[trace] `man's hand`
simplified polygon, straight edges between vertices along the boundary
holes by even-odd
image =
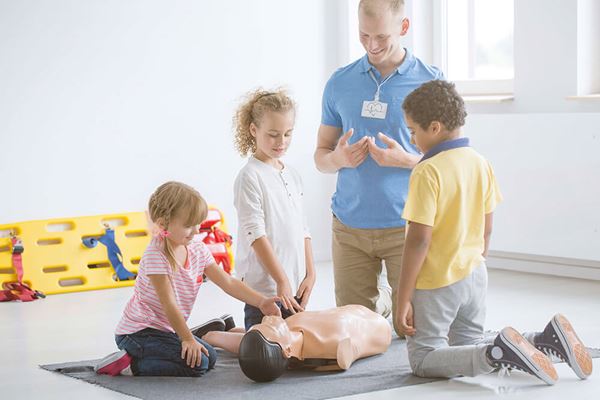
[[[340,138],[332,154],[332,156],[338,169],[345,168],[354,168],[361,164],[366,158],[369,153],[369,148],[368,137],[364,137],[360,139],[355,143],[351,145],[348,144],[348,140],[353,134],[353,129],[351,128]]]
[[[413,168],[421,157],[409,153],[397,142],[393,139],[380,132],[377,137],[388,147],[384,148],[377,147],[374,137],[369,137],[368,144],[368,149],[370,154],[373,159],[379,166],[388,167]]]

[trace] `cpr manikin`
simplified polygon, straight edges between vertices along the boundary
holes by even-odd
[[[224,345],[218,340],[211,340],[209,333],[204,337],[210,343],[228,350],[239,353],[239,364],[245,375],[251,379],[262,382],[271,381],[279,377],[289,366],[316,365],[327,365],[328,369],[348,369],[355,360],[385,352],[391,343],[391,328],[389,323],[380,315],[360,305],[348,305],[321,311],[306,311],[295,314],[285,319],[273,316],[265,316],[261,324],[255,325],[245,334],[239,334],[239,346],[234,339],[231,345]],[[225,332],[211,332],[217,336]]]

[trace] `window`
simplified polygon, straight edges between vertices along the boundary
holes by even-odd
[[[577,6],[578,6],[577,25],[577,96],[591,96],[600,94],[600,26],[597,19],[600,18],[600,1],[594,0],[579,0]]]
[[[513,49],[514,13],[514,0],[434,0],[428,5],[421,0],[406,0],[406,13],[411,22],[411,27],[404,43],[410,48],[417,51],[417,55],[426,62],[432,63],[442,69],[447,79],[454,81],[462,95],[504,95],[513,93],[514,62]],[[358,39],[358,0],[343,2],[347,16],[348,31],[346,60],[350,62],[364,55],[364,50]]]
[[[434,40],[436,44],[434,51],[434,63],[442,68],[449,80],[455,81],[461,94],[493,94],[512,93],[514,72],[513,39],[514,9],[513,0],[436,0],[434,6]]]
[[[348,45],[348,53],[347,62],[352,62],[365,55],[365,51],[359,39],[358,8],[359,0],[349,0],[345,3],[347,8],[348,22],[348,29],[349,35],[347,35]]]

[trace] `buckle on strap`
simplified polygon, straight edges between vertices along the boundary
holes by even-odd
[[[0,293],[0,301],[19,301],[26,302],[47,297],[41,292],[30,288],[27,284],[23,283],[23,266],[21,254],[24,252],[24,247],[21,239],[16,235],[14,231],[11,231],[10,236],[12,247],[12,261],[17,277],[17,282],[5,282],[1,285],[3,289]]]
[[[12,246],[12,255],[21,254],[24,252],[24,247],[21,239],[16,235],[14,231],[10,231],[10,238]]]

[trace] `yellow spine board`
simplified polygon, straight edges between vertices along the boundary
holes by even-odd
[[[134,280],[118,281],[108,258],[106,247],[99,243],[95,248],[88,248],[83,245],[82,238],[97,237],[104,235],[106,222],[115,232],[115,240],[121,251],[123,266],[132,273],[137,273],[139,262],[151,238],[147,218],[144,212],[129,213],[33,221],[0,225],[0,283],[17,281],[16,272],[12,265],[11,248],[9,235],[11,231],[21,238],[25,250],[22,255],[24,272],[23,281],[34,289],[47,294],[55,294],[130,286],[134,284]],[[219,212],[221,218],[220,229],[228,232],[223,215]],[[231,246],[226,247],[233,267],[233,257]]]

